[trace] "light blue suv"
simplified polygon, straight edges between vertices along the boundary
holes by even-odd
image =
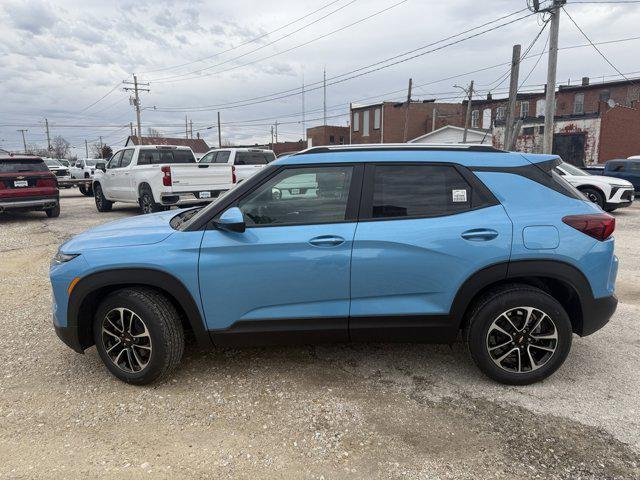
[[[506,384],[528,384],[545,378],[558,369],[569,353],[573,333],[586,336],[604,326],[618,305],[614,290],[618,261],[614,254],[614,218],[599,209],[553,171],[559,157],[510,153],[480,146],[361,145],[313,148],[274,162],[207,207],[158,213],[112,222],[87,231],[62,245],[52,264],[50,275],[54,293],[53,320],[59,338],[79,353],[95,344],[107,368],[119,379],[136,384],[149,383],[173,370],[183,355],[185,330],[191,330],[201,347],[356,341],[453,343],[460,334],[477,366],[490,377]]]

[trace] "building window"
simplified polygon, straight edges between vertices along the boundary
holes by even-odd
[[[334,135],[330,135],[329,138],[329,142],[330,144],[334,144],[335,143],[335,139]]]
[[[523,118],[527,118],[529,115],[529,102],[527,101],[521,101],[520,104],[520,117]]]
[[[483,110],[482,123],[482,128],[485,129],[491,129],[492,112],[491,108],[487,108]]]
[[[378,108],[374,110],[374,116],[373,129],[375,130],[380,129],[381,113],[381,109]]]
[[[574,114],[583,114],[584,112],[584,93],[577,93],[574,98]]]
[[[496,120],[504,120],[506,115],[506,108],[503,106],[499,107],[498,106],[496,113]]]
[[[540,135],[544,134],[544,125],[542,125],[538,127],[538,132]]]
[[[479,110],[473,110],[471,114],[471,127],[474,128],[478,128],[479,120]]]
[[[601,90],[599,94],[599,101],[602,102],[608,102],[610,98],[610,91],[608,90]]]
[[[546,100],[544,99],[538,99],[536,103],[536,116],[540,117],[544,117],[545,116],[546,104]]]
[[[366,109],[363,113],[363,119],[362,136],[369,136],[369,131],[370,111]]]
[[[523,136],[524,135],[533,135],[534,133],[534,127],[526,127],[522,129]]]
[[[344,136],[340,136],[339,138],[339,142],[342,146],[345,142],[345,138]]]
[[[358,132],[360,128],[360,117],[359,112],[354,112],[353,115],[353,132]]]

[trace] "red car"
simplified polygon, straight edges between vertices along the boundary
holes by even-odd
[[[59,192],[57,179],[40,157],[26,155],[2,155],[0,159],[0,212],[8,210],[30,210],[45,211],[48,217],[58,217],[60,213]]]

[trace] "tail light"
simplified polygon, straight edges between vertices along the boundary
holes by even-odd
[[[45,178],[40,178],[36,180],[36,187],[54,188],[58,186],[57,178],[53,177],[47,177]]]
[[[577,230],[598,240],[603,241],[610,237],[613,233],[615,229],[615,218],[608,214],[603,213],[599,214],[572,215],[564,217],[562,221],[566,224]]]
[[[236,170],[235,166],[232,166],[232,183],[235,184],[237,183]]]
[[[171,166],[164,166],[160,168],[163,173],[163,185],[166,186],[172,186]]]

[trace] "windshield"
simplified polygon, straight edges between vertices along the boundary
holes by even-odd
[[[559,166],[561,169],[565,171],[568,175],[577,176],[588,176],[589,174],[580,169],[579,168],[565,162],[562,162]]]
[[[55,159],[47,158],[49,159],[44,159],[44,163],[45,162],[47,166],[61,166],[61,163]]]

